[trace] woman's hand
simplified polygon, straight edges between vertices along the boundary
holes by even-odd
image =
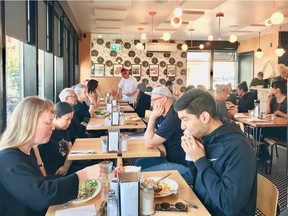
[[[55,173],[55,175],[60,175],[65,176],[68,171],[69,168],[64,167],[66,166],[61,166]]]
[[[81,170],[76,172],[76,175],[77,173],[79,179],[79,183],[80,183],[86,180],[91,179],[100,179],[100,178],[105,176],[105,174],[102,165],[98,164],[90,166],[89,166]]]

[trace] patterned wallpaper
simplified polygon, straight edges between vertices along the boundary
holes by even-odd
[[[101,38],[91,40],[91,76],[121,76],[119,70],[122,66],[130,70],[131,75],[132,71],[137,80],[145,83],[147,87],[147,91],[152,91],[153,88],[159,85],[164,85],[168,79],[174,83],[174,90],[183,92],[186,85],[186,53],[181,50],[182,43],[176,41],[178,51],[169,53],[145,53],[145,50],[137,50],[136,45],[139,41],[137,40],[105,40]],[[111,44],[121,44],[121,49],[117,51],[111,50]],[[150,67],[158,69],[159,74],[150,74]],[[140,73],[138,73],[138,69],[140,69]],[[168,75],[167,72],[167,66],[168,68]]]

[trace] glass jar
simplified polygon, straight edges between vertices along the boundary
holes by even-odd
[[[142,188],[141,186],[140,193],[140,214],[143,215],[153,215],[154,211],[154,188],[152,187],[148,187]]]
[[[128,150],[128,135],[126,134],[121,134],[121,151],[123,152],[127,152]]]
[[[118,216],[118,207],[117,200],[115,195],[115,191],[112,189],[111,188],[108,192],[107,209],[107,216]]]

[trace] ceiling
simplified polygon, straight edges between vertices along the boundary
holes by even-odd
[[[111,0],[77,0],[67,0],[72,13],[82,33],[91,32],[96,38],[99,35],[106,39],[140,39],[140,30],[137,28],[143,28],[142,33],[146,33],[149,39],[159,39],[165,31],[171,33],[171,40],[192,40],[207,40],[208,35],[213,34],[214,40],[218,38],[218,33],[219,19],[215,16],[219,12],[225,13],[220,22],[220,36],[222,40],[229,40],[229,35],[233,34],[237,35],[238,40],[248,39],[253,37],[257,37],[260,31],[262,35],[274,32],[279,31],[280,25],[273,25],[267,28],[263,22],[270,17],[274,11],[279,11],[283,13],[285,18],[281,26],[281,31],[288,31],[288,0],[284,0],[280,1],[276,0],[212,0],[208,1],[204,0],[144,0],[117,0],[119,1]],[[181,27],[175,28],[170,24],[170,20],[173,15],[173,11],[177,6],[177,2],[183,11]],[[153,10],[157,13],[153,18],[152,24],[152,16],[148,13]],[[192,34],[188,29],[195,29]]]

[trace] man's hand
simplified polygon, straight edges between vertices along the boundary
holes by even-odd
[[[191,135],[187,136],[188,135],[185,135],[181,137],[181,145],[183,149],[186,153],[192,160],[194,162],[201,158],[205,156],[205,150],[203,144],[202,144]]]
[[[167,155],[166,149],[164,145],[162,144],[160,145],[158,145],[157,148],[160,152],[162,157],[166,157]]]
[[[163,114],[165,110],[164,111],[164,106],[159,105],[157,106],[153,106],[153,109],[150,115],[151,120],[152,119],[156,119]]]

